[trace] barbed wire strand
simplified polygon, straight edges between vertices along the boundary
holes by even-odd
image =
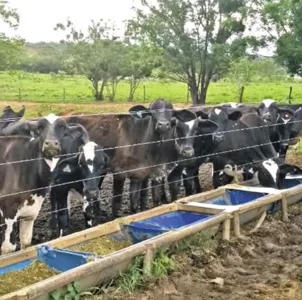
[[[225,134],[226,133],[239,132],[271,127],[276,126],[280,126],[290,124],[301,123],[302,120],[293,120],[295,121],[290,121],[285,124],[283,123],[276,123],[250,127],[221,131],[217,131],[210,133],[194,135],[190,136],[159,140],[147,142],[117,146],[113,147],[107,147],[105,148],[100,145],[98,145],[102,148],[94,150],[96,152],[103,151],[107,151],[119,149],[123,149],[131,147],[135,147],[160,143],[164,143],[171,142],[177,140],[197,138],[208,136],[212,136],[214,134],[221,133]],[[37,161],[46,159],[44,157],[34,157],[36,158],[22,160],[12,161],[7,161],[0,164],[0,166],[21,163]],[[65,154],[60,154],[54,158],[59,158],[77,155],[81,154],[83,152],[79,151]],[[299,137],[295,137],[290,140],[294,140]],[[271,143],[276,143],[275,141]]]

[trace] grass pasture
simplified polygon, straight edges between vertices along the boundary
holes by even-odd
[[[24,102],[47,103],[73,103],[82,104],[95,102],[93,98],[93,92],[90,82],[82,76],[60,76],[48,74],[23,73],[19,72],[12,76],[7,73],[0,73],[0,101],[20,101]],[[267,98],[272,98],[283,102],[287,102],[289,91],[289,86],[293,87],[292,98],[293,96],[293,103],[302,102],[302,84],[298,81],[286,81],[284,82],[257,82],[245,87],[244,98],[244,102],[258,102],[262,99]],[[135,102],[144,102],[149,103],[157,98],[165,98],[174,103],[190,104],[192,100],[187,101],[187,88],[186,84],[168,81],[149,80],[143,82],[137,90],[135,97]],[[214,104],[237,100],[237,93],[235,85],[225,82],[218,82],[216,83],[211,83],[208,91],[207,104]],[[119,83],[115,102],[127,102],[129,86],[127,82],[123,81]],[[110,102],[106,99],[105,102]],[[105,90],[105,97],[107,95]]]

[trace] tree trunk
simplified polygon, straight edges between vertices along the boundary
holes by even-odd
[[[199,98],[199,104],[204,105],[206,104],[206,98],[208,89],[210,82],[209,78],[208,80],[207,78],[204,83],[205,84],[201,84],[201,88]]]
[[[104,79],[102,82],[101,88],[99,93],[100,95],[100,100],[104,100],[104,91],[107,81]]]
[[[193,105],[197,105],[199,104],[198,89],[198,88],[195,81],[194,82],[193,80],[188,83],[189,87],[192,100]]]

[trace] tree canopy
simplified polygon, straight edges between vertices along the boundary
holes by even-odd
[[[0,31],[0,70],[8,69],[16,65],[21,59],[21,53],[23,50],[23,40],[19,38],[11,38],[7,37],[4,33]],[[17,29],[19,24],[19,15],[15,9],[11,8],[7,5],[7,1],[0,1],[0,19],[11,27]]]

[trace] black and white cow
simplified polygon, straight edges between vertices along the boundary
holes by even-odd
[[[224,179],[230,179],[235,176],[234,172],[244,173],[245,180],[256,175],[261,185],[268,187],[280,188],[280,183],[276,174],[287,172],[291,170],[297,169],[297,167],[284,164],[282,160],[278,158],[278,154],[272,144],[268,128],[264,126],[265,123],[261,117],[256,114],[252,113],[242,115],[237,121],[228,119],[227,115],[222,109],[219,114],[223,124],[224,133],[224,140],[218,144],[210,160],[213,164],[214,168],[213,183],[214,188],[230,183],[223,180],[221,176],[224,176]],[[215,114],[215,123],[220,122]],[[209,113],[209,118],[213,117]],[[263,177],[261,174],[265,174]]]
[[[279,108],[275,100],[271,99],[264,99],[260,104],[258,108],[258,112],[260,116],[264,121],[269,130],[270,138],[276,150],[280,157],[284,160],[289,146],[292,127],[294,123],[293,122],[295,119],[294,115],[294,111],[289,108]]]
[[[16,250],[16,244],[15,225],[19,221],[20,244],[22,249],[30,245],[32,240],[33,227],[47,193],[51,178],[51,173],[54,169],[59,159],[59,155],[64,151],[63,146],[64,137],[71,132],[79,132],[79,135],[84,134],[81,127],[77,126],[68,126],[65,120],[52,114],[38,120],[35,124],[30,123],[29,127],[33,127],[32,130],[38,133],[35,138],[24,136],[10,136],[0,137],[0,195],[1,253],[5,254]]]
[[[164,164],[162,165],[166,168],[166,172],[162,178],[154,179],[151,181],[152,187],[152,194],[155,207],[161,202],[166,204],[167,200],[164,189],[164,185],[165,177],[167,177],[171,197],[171,201],[175,201],[179,192],[183,170],[192,166],[196,166],[197,161],[195,157],[196,155],[194,146],[195,140],[202,136],[206,135],[212,139],[212,134],[218,127],[214,122],[197,117],[193,112],[186,109],[178,111],[178,118],[173,126],[168,138],[163,143],[162,159]]]
[[[51,222],[52,236],[56,236],[56,222],[58,219],[58,233],[60,236],[68,234],[69,227],[70,207],[70,198],[74,195],[83,200],[83,209],[86,229],[91,227],[95,216],[99,214],[99,204],[98,199],[100,184],[107,171],[109,164],[109,159],[108,155],[104,153],[103,148],[98,145],[94,142],[89,140],[83,143],[78,139],[74,139],[75,143],[68,149],[68,153],[76,153],[71,156],[63,159],[58,163],[52,177],[52,186],[50,196],[53,212]]]
[[[100,145],[104,146],[104,150],[110,156],[110,169],[113,174],[113,187],[112,210],[113,219],[118,216],[120,209],[125,179],[130,178],[130,209],[131,213],[137,213],[138,209],[145,210],[146,206],[148,180],[157,174],[162,169],[161,164],[163,152],[162,147],[167,136],[171,130],[173,117],[178,118],[178,111],[174,109],[172,104],[163,99],[158,99],[148,107],[140,105],[136,105],[130,108],[128,114],[119,114],[75,117],[66,115],[65,119],[69,122],[82,124],[87,130],[91,139]]]

